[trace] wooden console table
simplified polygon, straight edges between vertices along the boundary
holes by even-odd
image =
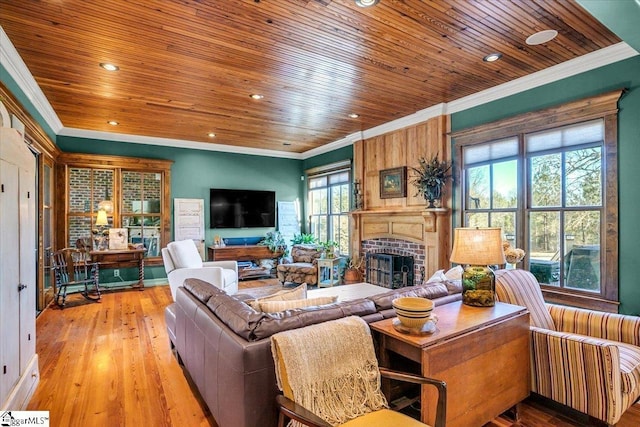
[[[92,251],[90,253],[92,260],[99,263],[100,268],[111,268],[137,267],[139,272],[138,276],[139,281],[131,287],[142,289],[144,289],[144,256],[147,249],[132,249],[130,250],[114,250]]]
[[[418,363],[423,376],[444,380],[447,385],[447,427],[466,427],[481,426],[518,404],[530,394],[530,351],[529,314],[526,308],[498,302],[494,307],[473,307],[464,305],[459,301],[435,307],[434,312],[438,316],[437,331],[430,335],[418,336],[398,332],[392,325],[393,318],[371,323],[370,327],[378,338],[381,366],[402,370],[401,360],[397,355]],[[432,387],[422,385],[421,396],[421,422],[434,425],[437,391]]]
[[[208,246],[208,255],[207,259],[210,261],[224,261],[228,260],[243,261],[250,261],[255,262],[264,259],[277,259],[283,256],[283,251],[279,250],[275,251],[271,251],[268,246],[260,245],[231,245],[222,247]],[[240,280],[253,277],[269,276],[272,274],[271,269],[259,268],[249,268],[239,269],[238,275]]]

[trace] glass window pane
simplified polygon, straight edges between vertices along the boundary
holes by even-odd
[[[600,292],[600,250],[601,220],[599,211],[571,211],[565,213],[565,255],[564,262],[566,283],[564,287],[596,292]]]
[[[345,171],[345,172],[338,173],[332,174],[328,176],[329,184],[333,184],[347,182],[349,181],[349,173]]]
[[[515,224],[516,218],[516,212],[492,212],[490,216],[490,227],[501,227],[502,229],[503,237],[508,240],[509,240],[507,236],[516,236],[516,228]],[[511,243],[515,243],[513,240]]]
[[[122,171],[122,213],[142,213],[142,174],[138,172],[126,171]]]
[[[89,213],[91,209],[91,169],[79,168],[71,168],[69,174],[69,196],[68,200],[69,206],[69,212],[74,213]]]
[[[326,176],[321,176],[323,177],[318,177],[310,178],[309,181],[309,188],[312,189],[316,188],[325,187],[327,186],[327,180]]]
[[[349,212],[350,208],[350,185],[348,184],[343,184],[342,186],[341,184],[340,205],[340,212],[345,213],[345,212]]]
[[[490,184],[489,165],[468,168],[467,183],[467,209],[485,209],[490,208],[489,198],[490,192]]]
[[[601,147],[596,147],[585,149],[566,152],[566,206],[598,206],[602,204],[601,196],[602,186],[602,170]]]
[[[599,119],[593,121],[577,124],[555,129],[529,134],[526,138],[527,152],[534,152],[591,143],[598,143],[604,141],[604,125],[603,120]]]
[[[496,163],[492,165],[493,169],[493,204],[492,208],[517,208],[517,160],[511,160],[509,161]]]
[[[77,239],[85,239],[88,241],[92,241],[92,234],[95,234],[97,235],[98,231],[97,229],[92,233],[92,222],[91,218],[87,216],[70,216],[69,219],[69,240],[67,243],[67,247],[75,247]]]
[[[97,212],[99,203],[104,200],[109,200],[113,201],[113,170],[107,170],[93,169],[93,212]]]
[[[475,145],[463,148],[464,166],[486,162],[490,160],[494,160],[503,159],[509,157],[515,157],[518,153],[518,143],[516,137],[511,137],[509,138],[489,143]]]
[[[465,227],[489,227],[489,213],[468,213],[466,216],[466,222]]]
[[[143,213],[151,213],[160,214],[160,206],[162,187],[161,174],[157,173],[145,173],[143,179],[143,189],[144,200],[142,209]]]
[[[531,181],[531,202],[533,207],[561,206],[562,201],[561,174],[562,176],[561,165],[561,154],[553,154],[533,157],[530,159]]]
[[[340,213],[340,209],[341,201],[340,197],[341,195],[341,187],[339,186],[332,186],[331,188],[330,186],[331,196],[331,209],[330,213],[335,214]]]
[[[556,286],[560,286],[560,263],[559,259],[560,241],[560,212],[534,212],[530,213],[529,226],[529,248],[530,270],[540,283]]]

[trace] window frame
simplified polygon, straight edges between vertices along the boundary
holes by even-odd
[[[90,217],[92,224],[96,221],[97,210],[86,213],[70,214],[68,201],[70,169],[77,168],[96,170],[113,170],[113,184],[112,191],[109,195],[114,203],[114,212],[108,216],[112,228],[121,228],[123,215],[121,211],[122,201],[122,172],[156,173],[161,174],[162,186],[161,190],[160,217],[160,233],[161,245],[164,246],[171,241],[171,175],[170,168],[174,161],[117,156],[84,154],[80,153],[63,153],[57,158],[56,177],[57,188],[61,189],[63,194],[55,195],[66,202],[57,205],[57,219],[56,241],[66,244],[69,240],[69,217]],[[160,253],[156,256],[145,257],[145,264],[151,266],[162,265],[162,259]]]
[[[572,289],[541,285],[544,297],[547,302],[564,304],[610,312],[617,312],[619,304],[618,273],[618,186],[617,155],[618,137],[617,133],[618,109],[617,103],[624,90],[617,90],[599,95],[477,126],[452,133],[454,152],[457,159],[461,160],[463,147],[491,142],[509,137],[517,136],[520,150],[519,157],[517,232],[516,240],[528,253],[528,215],[531,210],[527,198],[527,181],[529,174],[527,161],[528,157],[524,150],[524,138],[526,134],[547,130],[596,119],[604,120],[603,169],[603,190],[602,199],[604,216],[600,251],[601,255],[601,293],[585,292]],[[463,224],[465,211],[465,178],[462,167],[457,167],[454,172],[456,176],[456,204],[459,208],[454,220],[455,224]],[[529,260],[526,256],[523,268],[529,270]]]
[[[340,217],[345,216],[347,220],[347,228],[346,226],[347,235],[346,248],[340,248],[340,254],[348,257],[350,245],[351,233],[349,222],[349,214],[351,210],[352,200],[352,183],[353,173],[351,161],[347,160],[307,170],[306,173],[307,176],[306,195],[308,210],[308,229],[318,240],[323,242],[331,240],[330,234],[334,217]],[[346,184],[348,185],[347,192],[349,197],[347,210],[338,214],[331,214],[331,188],[335,186],[340,186]],[[325,189],[327,192],[327,213],[315,216],[312,212],[312,208],[311,191]],[[327,236],[317,236],[312,226],[314,216],[317,217],[326,217],[327,225]],[[338,184],[329,184],[329,178],[332,175],[338,175],[346,172],[348,176],[346,181]],[[319,188],[311,188],[311,181],[315,178],[321,177],[327,177],[327,185]]]

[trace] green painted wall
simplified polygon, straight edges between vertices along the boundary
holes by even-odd
[[[640,55],[632,58],[569,78],[454,114],[451,118],[451,126],[454,131],[515,115],[540,109],[620,88],[627,88],[628,92],[619,100],[619,127],[618,132],[619,152],[619,281],[620,313],[640,315],[640,282],[636,275],[636,268],[640,238],[640,228],[637,220],[640,209],[640,166],[640,86]]]

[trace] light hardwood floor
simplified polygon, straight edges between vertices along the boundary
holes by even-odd
[[[65,309],[61,310],[53,304],[37,318],[37,351],[40,359],[41,381],[27,409],[34,410],[50,410],[51,427],[71,426],[94,427],[110,425],[133,426],[216,426],[185,377],[170,350],[164,319],[164,307],[172,301],[168,285],[147,288],[142,292],[135,290],[104,293],[101,303],[86,302],[78,295],[71,296]],[[515,424],[503,417],[495,420],[486,427],[522,426],[527,427],[550,426],[568,427],[585,425],[581,420],[573,420],[533,401],[528,401],[522,405],[520,422]],[[636,404],[623,418],[620,427],[640,426],[640,408]],[[242,287],[265,286],[269,283],[243,282]]]

